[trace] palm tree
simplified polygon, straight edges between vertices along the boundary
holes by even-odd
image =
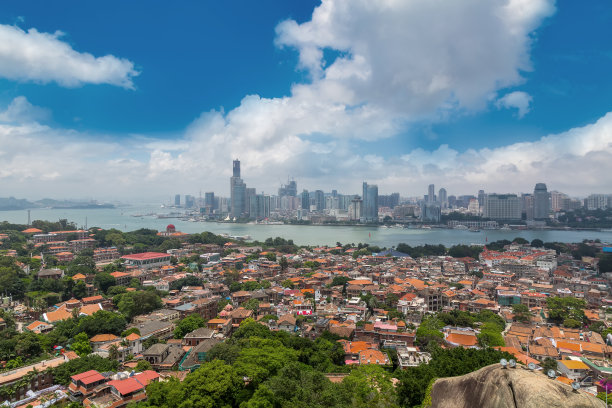
[[[111,360],[118,360],[119,358],[119,353],[118,346],[115,344],[114,344],[109,347],[109,357],[107,357]]]

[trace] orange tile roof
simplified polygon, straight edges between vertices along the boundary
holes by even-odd
[[[560,363],[566,366],[568,369],[573,370],[588,370],[589,368],[585,363],[581,361],[571,360],[561,360]]]
[[[578,344],[562,341],[557,340],[557,348],[562,349],[560,348],[567,349],[573,351],[580,352],[581,348],[579,344]]]
[[[112,334],[97,334],[90,339],[90,342],[105,342],[112,341],[118,339],[118,337]]]
[[[359,358],[360,364],[379,364],[383,365],[389,363],[388,356],[384,353],[378,350],[372,349],[367,349],[359,353]]]
[[[44,314],[48,322],[52,323],[72,318],[72,314],[69,312],[64,309],[66,308],[64,308],[53,311]]]
[[[463,334],[455,333],[450,333],[446,338],[447,341],[451,343],[457,344],[463,346],[474,346],[477,344],[477,340],[476,336],[472,335]]]
[[[27,229],[22,231],[22,233],[29,234],[42,233],[43,231],[39,229],[35,228],[29,228]]]

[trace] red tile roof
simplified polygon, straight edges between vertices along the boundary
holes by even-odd
[[[133,378],[126,378],[128,379],[110,381],[107,384],[114,387],[122,395],[126,395],[144,389],[144,386],[140,382]]]
[[[164,257],[169,257],[170,255],[166,253],[148,252],[143,252],[145,253],[140,253],[136,254],[126,255],[122,257],[123,259],[134,260],[147,260],[159,258]]]

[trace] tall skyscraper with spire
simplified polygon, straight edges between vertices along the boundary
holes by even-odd
[[[246,206],[246,185],[241,178],[240,161],[237,159],[233,161],[233,174],[230,180],[230,215],[234,218],[239,218],[244,215]]]

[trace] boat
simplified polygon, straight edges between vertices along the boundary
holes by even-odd
[[[468,231],[473,232],[480,232],[480,229],[476,227],[472,227],[468,229],[470,230]]]
[[[455,226],[454,229],[461,230],[468,230],[468,227],[464,225],[460,225],[462,224]]]

